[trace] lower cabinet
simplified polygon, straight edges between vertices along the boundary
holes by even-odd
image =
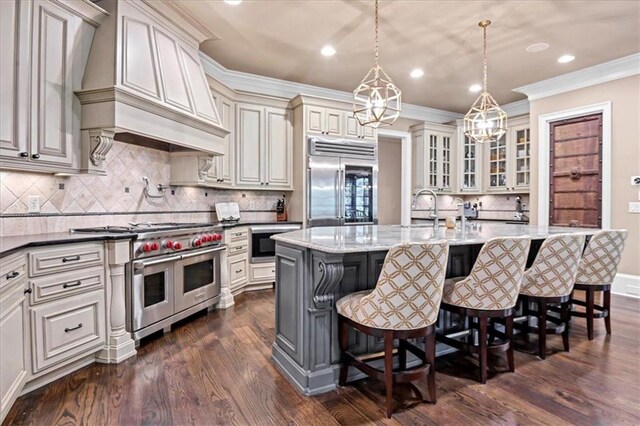
[[[231,291],[233,292],[244,286],[247,282],[247,258],[246,253],[243,255],[229,256],[228,259],[230,286]]]
[[[256,283],[275,282],[275,262],[271,262],[267,263],[253,264],[250,267],[250,280],[252,283]]]

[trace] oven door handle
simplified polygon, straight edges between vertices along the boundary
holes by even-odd
[[[185,254],[180,255],[180,259],[186,259],[198,256],[215,252],[222,251],[226,249],[226,246],[218,246],[216,247],[192,252]]]
[[[164,263],[172,261],[180,260],[180,255],[172,255],[174,256],[164,257],[160,259],[150,260],[145,260],[137,261],[133,262],[133,269],[137,271],[144,269],[146,267]]]

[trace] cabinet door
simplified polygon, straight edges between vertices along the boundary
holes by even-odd
[[[354,116],[349,112],[345,112],[345,131],[344,136],[351,138],[359,138],[361,135],[361,127]]]
[[[439,134],[427,132],[426,137],[426,186],[430,188],[438,188],[438,173],[440,157],[439,152],[440,151],[439,144]]]
[[[265,150],[266,157],[265,161],[266,165],[265,172],[266,176],[265,185],[284,187],[291,187],[292,183],[292,151],[293,147],[292,136],[292,121],[290,111],[283,109],[265,108],[266,127]]]
[[[237,158],[236,183],[239,185],[259,185],[264,183],[261,171],[262,167],[261,159],[264,153],[262,151],[264,145],[263,141],[264,137],[264,108],[247,104],[242,104],[238,103],[236,106],[236,152]]]
[[[12,288],[1,298],[0,323],[0,359],[2,363],[0,370],[0,422],[4,419],[13,404],[21,391],[27,374],[24,356],[24,314],[26,299],[23,293],[24,287],[24,279],[10,285]]]
[[[527,126],[523,128],[515,128],[513,129],[511,145],[513,148],[513,159],[512,166],[513,174],[510,181],[515,185],[515,189],[529,189],[530,183],[530,130]]]
[[[452,180],[453,176],[452,171],[453,159],[453,144],[452,140],[453,138],[451,134],[439,134],[440,142],[440,153],[439,176],[438,181],[439,189],[443,191],[451,191],[452,187]]]
[[[377,129],[370,126],[359,126],[361,131],[361,135],[363,139],[377,140]]]
[[[31,159],[37,162],[44,162],[62,166],[71,166],[73,158],[72,146],[73,140],[73,85],[74,35],[78,27],[77,18],[51,2],[38,1],[34,3],[32,50],[32,92]]]
[[[461,161],[461,169],[459,177],[460,181],[460,190],[464,192],[471,192],[478,191],[480,187],[479,182],[478,167],[480,163],[479,159],[480,151],[475,141],[462,133],[463,143],[460,151]]]
[[[413,162],[413,188],[415,192],[426,187],[425,175],[426,177],[425,168],[426,153],[424,139],[424,134],[423,130],[418,132],[414,132],[412,136],[413,142],[412,152]]]
[[[23,46],[24,38],[20,33],[24,34],[24,24],[28,19],[20,19],[27,15],[30,4],[19,0],[0,1],[0,28],[2,28],[2,35],[0,41],[0,156],[18,160],[26,161],[26,157],[21,157],[20,153],[27,155],[27,149],[26,139],[20,135],[18,130],[19,122],[18,118],[20,109],[25,107],[24,98],[20,93],[27,92],[20,89],[27,83],[27,73],[19,73],[16,65],[24,60],[21,56],[28,54],[28,42]]]
[[[488,190],[497,191],[504,191],[508,190],[508,161],[506,137],[502,136],[499,140],[490,142],[488,145],[489,160],[488,181]]]
[[[335,136],[343,136],[343,124],[342,117],[344,112],[337,110],[326,109],[326,118],[325,133]]]
[[[306,131],[312,133],[323,133],[325,130],[325,109],[319,107],[307,106],[306,109]]]
[[[234,151],[233,137],[234,135],[234,106],[232,101],[227,98],[212,92],[213,99],[216,104],[222,126],[226,129],[230,130],[230,133],[224,137],[223,141],[224,151],[224,155],[218,156],[214,159],[214,164],[209,173],[209,178],[212,179],[214,184],[217,183],[232,184],[232,174]]]

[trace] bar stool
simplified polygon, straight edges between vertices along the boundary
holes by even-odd
[[[526,334],[532,331],[538,331],[538,354],[541,359],[545,359],[546,353],[546,339],[547,333],[562,334],[564,351],[569,351],[569,344],[570,296],[574,285],[579,263],[585,242],[585,236],[581,234],[559,234],[548,237],[543,243],[531,267],[525,272],[519,298],[523,305],[523,312],[526,317],[526,323],[517,327]],[[546,315],[550,304],[560,304],[560,318]],[[530,316],[533,312],[538,320],[536,326],[530,326]],[[536,302],[538,310],[534,312],[530,308],[530,302]],[[553,322],[557,326],[548,328],[548,322]]]
[[[610,312],[610,291],[624,247],[625,240],[628,234],[626,230],[608,230],[598,232],[591,237],[580,262],[576,279],[574,290],[585,290],[586,301],[574,299],[572,294],[571,303],[586,307],[586,312],[571,311],[571,316],[586,318],[588,339],[593,341],[593,318],[605,318],[606,333],[611,335]],[[595,291],[603,291],[603,306],[595,305]]]
[[[428,388],[432,403],[436,403],[435,366],[435,324],[439,312],[448,257],[448,243],[445,239],[433,242],[401,245],[394,246],[387,254],[375,290],[354,293],[341,298],[336,304],[339,322],[339,338],[342,360],[340,375],[340,386],[346,385],[349,366],[354,366],[369,376],[384,382],[386,391],[386,415],[388,419],[392,416],[393,388],[394,383],[404,383],[427,377]],[[347,350],[350,326],[368,335],[384,338],[384,371],[376,368],[367,363],[380,358],[357,357]],[[406,363],[406,353],[407,349],[422,360],[420,365],[407,370]],[[394,339],[399,339],[399,371],[393,372],[393,347]],[[426,337],[424,351],[408,342],[407,339]]]
[[[526,263],[527,256],[531,241],[529,236],[523,237],[504,237],[491,239],[484,244],[473,266],[469,276],[465,278],[456,278],[445,281],[442,309],[471,318],[477,318],[478,324],[473,323],[471,327],[478,329],[478,344],[462,342],[441,334],[436,335],[438,340],[450,346],[469,352],[479,354],[479,382],[486,383],[487,377],[487,353],[507,352],[509,371],[515,371],[512,342],[513,324],[513,308],[516,303]],[[487,327],[489,318],[504,318],[505,332],[491,331],[502,339],[500,344],[487,344]]]

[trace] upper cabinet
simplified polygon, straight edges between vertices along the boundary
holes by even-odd
[[[458,185],[458,191],[461,193],[481,193],[483,189],[482,175],[483,157],[482,147],[477,144],[474,140],[464,135],[464,131],[462,127],[458,127],[458,141],[461,141],[459,146],[457,167]]]
[[[347,138],[352,138],[373,140],[377,140],[377,129],[370,126],[364,126],[360,125],[356,118],[355,118],[351,112],[344,112],[344,117],[345,127],[344,136]]]
[[[289,190],[293,189],[292,175],[293,149],[293,138],[292,115],[290,109],[261,106],[243,103],[236,103],[236,135],[235,139],[236,147],[235,151],[236,159],[236,187],[259,189],[282,189]]]
[[[413,161],[413,190],[431,189],[437,192],[454,192],[455,168],[455,154],[456,132],[453,126],[429,123],[425,123],[411,127],[413,147],[412,151]]]
[[[305,120],[305,134],[310,135],[319,134],[338,138],[359,139],[377,140],[377,130],[369,126],[361,126],[350,111],[339,109],[312,105],[304,106]]]
[[[234,141],[235,131],[233,130],[235,125],[235,103],[227,97],[214,91],[212,94],[218,110],[222,126],[231,132],[223,139],[224,151],[223,155],[214,156],[213,166],[208,175],[208,180],[212,186],[223,187],[221,188],[233,186],[234,160]]]
[[[496,141],[485,144],[485,152],[487,159],[487,168],[485,180],[487,192],[509,192],[513,193],[528,192],[530,188],[530,132],[529,117],[525,116],[509,120],[509,128],[505,136]]]
[[[3,33],[1,47],[2,60],[0,89],[2,93],[0,121],[0,160],[3,167],[49,172],[73,172],[79,169],[80,135],[79,103],[73,92],[81,87],[86,62],[97,22],[105,17],[105,13],[94,6],[79,2],[74,3],[37,0],[32,2],[16,1],[1,1],[0,5]]]

